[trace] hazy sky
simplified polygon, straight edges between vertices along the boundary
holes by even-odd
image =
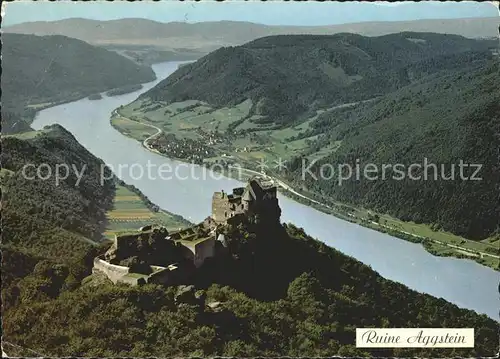
[[[485,17],[499,16],[497,7],[491,3],[465,2],[442,2],[372,3],[362,3],[358,2],[344,3],[327,2],[239,1],[228,1],[224,2],[206,1],[201,2],[169,0],[158,2],[143,1],[139,2],[113,1],[74,2],[62,0],[54,2],[39,1],[35,2],[21,0],[10,3],[4,3],[5,16],[3,22],[5,26],[23,22],[46,20],[46,21],[77,17],[103,20],[123,18],[146,18],[162,22],[181,21],[193,22],[226,20],[245,21],[274,25],[322,25],[369,21],[388,21],[443,18]]]

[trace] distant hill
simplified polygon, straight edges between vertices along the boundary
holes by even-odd
[[[98,45],[133,45],[146,46],[172,50],[193,49],[206,53],[222,46],[239,45],[258,38],[273,35],[296,34],[306,34],[321,35],[347,32],[370,36],[378,36],[406,31],[415,32],[429,32],[453,34],[460,35],[471,38],[497,38],[500,18],[496,17],[489,18],[441,19],[389,22],[368,22],[323,26],[273,26],[244,22],[227,21],[190,23],[175,22],[163,23],[145,19],[133,18],[104,21],[76,18],[47,22],[39,21],[19,24],[3,28],[3,32],[45,35],[64,35]]]
[[[484,18],[440,19],[389,22],[366,22],[324,26],[272,26],[247,22],[226,21],[189,23],[177,22],[163,23],[140,18],[131,18],[105,21],[77,18],[46,22],[42,21],[25,23],[9,26],[2,29],[3,33],[15,33],[45,35],[63,35],[85,41],[91,44],[101,46],[118,53],[141,64],[150,64],[164,61],[195,60],[212,51],[225,46],[237,46],[262,37],[277,35],[297,34],[328,35],[339,33],[354,33],[366,36],[378,36],[407,31],[416,32],[429,32],[460,35],[470,38],[498,38],[498,28],[500,24],[500,17]]]
[[[303,35],[289,35],[265,37],[240,46],[221,48],[191,64],[182,67],[140,97],[157,101],[176,102],[188,100],[200,100],[217,107],[233,106],[251,98],[253,103],[251,114],[261,116],[260,123],[290,124],[302,115],[309,114],[318,108],[369,99],[386,94],[409,84],[423,76],[445,70],[467,65],[473,62],[483,62],[492,56],[490,49],[498,44],[493,40],[472,40],[456,35],[405,32],[377,37],[366,37],[354,34],[338,34],[329,36]]]
[[[55,103],[72,100],[115,88],[154,80],[155,76],[153,71],[147,67],[141,66],[117,54],[98,47],[93,46],[83,41],[61,36],[42,36],[11,34],[2,34],[2,41],[2,110],[31,115],[36,109]]]

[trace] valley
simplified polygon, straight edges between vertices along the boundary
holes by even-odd
[[[5,166],[18,178],[6,182],[8,196],[3,213],[8,218],[7,241],[2,243],[2,263],[9,275],[4,278],[2,296],[4,301],[3,334],[6,338],[9,355],[56,355],[70,352],[80,355],[105,355],[130,353],[141,356],[183,352],[207,355],[214,354],[235,355],[249,353],[274,354],[328,353],[332,351],[348,355],[369,356],[382,351],[362,350],[350,344],[354,337],[354,328],[359,325],[404,325],[429,326],[444,322],[458,326],[462,322],[482,328],[476,339],[476,347],[468,352],[477,356],[489,353],[496,344],[496,321],[429,295],[410,290],[406,286],[385,279],[367,266],[311,237],[293,224],[250,223],[225,229],[230,255],[203,265],[191,282],[197,288],[187,292],[186,286],[164,287],[152,284],[141,286],[114,285],[96,273],[89,274],[92,259],[106,251],[110,245],[97,246],[69,241],[73,235],[92,233],[94,227],[80,228],[76,214],[86,216],[84,207],[75,207],[78,196],[84,195],[101,210],[89,212],[98,220],[92,219],[87,223],[98,223],[106,216],[140,209],[142,217],[147,214],[138,198],[148,207],[154,205],[130,186],[110,179],[102,192],[96,191],[97,170],[102,162],[81,147],[71,134],[57,124],[29,136],[12,136],[5,140],[9,156],[2,155]],[[33,156],[49,156],[35,161],[51,161],[59,156],[83,159],[92,166],[82,179],[84,190],[67,184],[60,190],[51,182],[19,182],[19,152]],[[14,213],[23,206],[32,205],[33,221],[38,221],[42,227],[62,224],[50,243],[48,233],[37,230],[38,236],[13,236],[11,231],[28,227],[14,220]],[[30,191],[46,188],[35,197],[33,192],[25,198],[40,198],[39,203],[48,198],[46,193],[65,191],[68,195],[51,198],[56,211],[49,211],[34,202],[25,204],[13,197],[11,189]],[[311,328],[332,334],[312,338],[310,348],[295,345]],[[418,355],[428,350],[405,349],[395,351],[400,355]],[[204,199],[200,198],[192,204],[200,216],[206,215],[199,209]],[[57,214],[61,211],[70,211],[69,221],[64,220]],[[66,143],[64,154],[53,151],[60,143]],[[287,201],[281,198],[278,205],[289,212]],[[124,155],[131,155],[147,151],[139,147]],[[304,318],[307,328],[297,325],[297,317]],[[93,340],[82,342],[81,331]],[[265,342],[259,338],[265,333],[272,333]],[[442,349],[434,351],[447,355],[453,351]],[[234,337],[234,330],[239,330],[245,336]],[[221,339],[221,343],[206,345],[216,338]],[[43,114],[32,124],[36,129]],[[112,129],[104,117],[101,123]],[[336,231],[342,232],[340,220]],[[28,334],[24,329],[28,324],[31,328]],[[253,264],[256,259],[259,265],[256,269]],[[218,180],[216,186],[225,186]],[[63,240],[70,245],[62,247]],[[389,301],[391,310],[385,309]],[[382,353],[394,353],[388,349]]]
[[[99,101],[79,100],[69,105],[53,107],[40,112],[33,125],[37,130],[54,123],[54,119],[74,134],[78,140],[108,164],[122,180],[140,189],[153,203],[194,223],[202,221],[210,210],[210,201],[213,192],[226,188],[238,187],[241,182],[228,178],[232,173],[225,171],[219,175],[202,166],[195,165],[161,156],[144,148],[143,142],[123,135],[111,126],[110,117],[114,110],[134,101],[140,93],[135,93],[112,97],[105,97]],[[283,210],[282,221],[289,222],[306,229],[311,236],[370,266],[385,278],[402,283],[415,290],[427,293],[484,312],[490,312],[492,316],[496,315],[496,292],[497,272],[484,266],[480,266],[469,259],[459,259],[433,256],[424,249],[421,244],[400,240],[391,235],[372,230],[316,210],[315,204],[302,205],[299,197],[296,202],[292,194],[280,195],[280,206]],[[171,169],[164,178],[157,172],[150,176],[138,177],[126,168],[120,172],[120,165],[136,163],[145,168],[149,165],[153,168],[167,167]],[[158,80],[165,78],[178,68],[179,62],[154,65]],[[142,91],[146,91],[158,82],[144,84]],[[149,127],[148,137],[158,131]],[[314,199],[312,195],[304,192],[309,197]],[[490,290],[491,295],[483,295]],[[474,278],[483,278],[479,282]],[[338,233],[333,238],[331,233]],[[455,273],[462,273],[458,278]],[[463,287],[463,282],[470,283]],[[61,116],[68,113],[72,116]]]
[[[384,123],[384,131],[392,136],[402,129],[398,122],[413,121],[407,125],[415,128],[415,139],[423,132],[418,116],[435,119],[436,124],[424,125],[431,129],[430,134],[436,136],[435,128],[459,111],[444,115],[438,112],[444,101],[451,103],[458,100],[451,83],[462,83],[472,89],[475,85],[470,84],[471,75],[464,77],[463,65],[492,85],[499,68],[492,64],[492,53],[486,50],[492,43],[473,43],[455,36],[443,56],[430,60],[421,55],[421,60],[400,64],[411,76],[387,88],[387,94],[334,105],[318,105],[313,98],[323,96],[320,89],[303,89],[311,98],[312,108],[296,106],[294,112],[301,108],[302,113],[282,117],[282,112],[276,117],[276,111],[286,108],[290,112],[290,99],[268,100],[276,84],[265,78],[257,88],[247,85],[249,99],[235,103],[240,87],[248,80],[240,76],[233,86],[233,93],[221,88],[221,94],[217,95],[217,84],[211,86],[210,94],[199,95],[199,86],[207,86],[211,77],[198,86],[191,84],[193,72],[215,58],[217,53],[185,66],[128,105],[116,109],[111,120],[114,127],[127,136],[143,141],[147,148],[165,156],[214,168],[227,169],[232,165],[263,172],[294,187],[299,199],[333,215],[413,242],[422,243],[426,249],[435,255],[474,259],[479,263],[498,269],[498,209],[493,202],[483,204],[486,215],[476,219],[454,218],[438,220],[438,214],[431,212],[421,204],[413,206],[416,214],[407,215],[408,209],[397,204],[387,204],[377,198],[377,202],[349,194],[343,188],[365,187],[347,180],[343,185],[333,185],[328,181],[300,180],[305,163],[350,163],[351,159],[343,157],[347,147],[351,153],[359,152],[366,163],[369,155],[349,143],[361,130],[371,137],[372,127]],[[424,157],[437,158],[447,163],[451,159],[442,153],[433,153],[428,146],[422,151],[415,151],[405,161],[415,161]],[[166,99],[161,100],[161,88],[170,83],[175,84],[181,97],[193,99],[177,101],[177,94],[169,101],[170,88],[164,92]],[[352,99],[359,95],[360,85],[352,89],[340,84],[345,99]],[[463,226],[472,226],[474,221],[483,221],[481,234],[472,229],[462,230],[458,224],[461,220],[470,223]],[[242,70],[235,67],[226,70],[226,77],[246,71],[248,61],[243,54]],[[482,99],[485,108],[498,101],[494,92]],[[418,53],[422,50],[412,40],[405,51]],[[394,152],[389,151],[385,157],[373,157],[374,164],[394,157]],[[438,41],[436,35],[412,34],[414,38],[429,37],[429,41]],[[416,75],[424,65],[435,75]],[[396,201],[403,202],[413,201],[409,192],[406,198],[400,196]],[[275,41],[292,41],[293,37],[276,37]],[[354,37],[350,41],[366,46],[360,38]],[[272,59],[279,50],[266,51]],[[439,180],[431,191],[441,191]],[[354,123],[355,130],[345,127],[346,122]],[[496,182],[488,180],[487,186],[493,189]],[[228,97],[222,102],[213,102],[215,97],[219,98]],[[318,166],[309,165],[314,173],[318,173]],[[240,51],[234,51],[236,59],[241,57]],[[484,230],[485,221],[489,223],[490,229]],[[489,158],[494,161],[494,153],[489,153]],[[485,74],[482,66],[490,66]],[[477,93],[466,96],[480,98]],[[401,41],[399,34],[393,41]],[[408,146],[401,145],[403,153]],[[463,45],[474,51],[464,50]],[[322,41],[321,37],[311,41]],[[211,65],[217,67],[217,60]],[[357,95],[349,95],[353,90]]]
[[[433,357],[494,357],[498,350],[498,275],[500,268],[500,207],[498,203],[500,128],[500,69],[497,32],[500,21],[490,4],[456,3],[373,4],[355,3],[281,3],[267,3],[265,13],[243,2],[232,8],[220,3],[221,12],[204,13],[205,3],[111,3],[8,3],[7,21],[2,18],[2,121],[0,182],[2,219],[2,356],[9,357]],[[459,328],[471,328],[473,345],[360,347],[358,328],[409,329],[441,328],[451,335]],[[367,11],[349,16],[347,9]]]

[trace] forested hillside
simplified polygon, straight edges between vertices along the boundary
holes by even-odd
[[[105,180],[101,186],[101,162],[76,141],[72,135],[59,125],[53,125],[41,131],[27,132],[17,136],[7,136],[2,138],[1,171],[2,209],[2,279],[3,319],[8,318],[5,311],[20,300],[39,300],[43,298],[57,296],[60,290],[76,287],[83,278],[89,274],[93,258],[99,250],[99,243],[106,218],[104,213],[111,208],[114,195],[114,180]],[[67,178],[57,183],[54,175],[57,167],[64,164],[72,166]],[[34,273],[43,273],[44,278],[34,276]],[[41,168],[40,176],[37,175],[37,168]],[[65,175],[65,170],[61,169],[61,174]],[[73,168],[77,170],[80,176],[76,174]]]
[[[3,74],[1,79],[2,95],[2,112],[9,111],[20,113],[29,118],[37,109],[57,102],[73,100],[93,94],[119,87],[151,81],[155,78],[154,73],[150,68],[137,65],[132,61],[113,52],[94,46],[82,41],[62,36],[41,36],[14,34],[2,34],[2,66]]]
[[[12,307],[22,299],[38,300],[57,296],[59,291],[77,287],[82,279],[90,274],[94,257],[105,247],[103,234],[109,223],[107,216],[116,203],[116,185],[125,186],[138,195],[148,208],[159,210],[140,190],[113,177],[103,162],[78,143],[72,134],[59,125],[52,125],[40,130],[4,136],[2,140],[0,183],[2,198],[2,287],[3,309]],[[186,221],[181,217],[174,217],[177,222]],[[36,277],[42,273],[45,278]],[[59,179],[55,176],[58,170]]]
[[[500,208],[498,201],[500,170],[498,159],[500,124],[500,67],[497,61],[488,65],[444,75],[438,78],[430,77],[382,98],[376,102],[362,105],[354,110],[334,111],[323,113],[310,125],[313,129],[303,136],[323,134],[304,154],[312,160],[320,149],[336,141],[341,141],[341,145],[336,151],[316,162],[311,171],[318,176],[320,167],[325,164],[350,164],[354,169],[359,158],[360,168],[369,163],[375,164],[380,170],[383,164],[402,164],[406,170],[412,163],[422,165],[412,172],[413,180],[407,175],[401,180],[393,167],[386,171],[386,180],[382,179],[380,171],[377,181],[364,178],[344,181],[340,187],[334,180],[315,180],[311,177],[306,177],[306,185],[314,191],[332,198],[393,215],[401,219],[435,224],[435,230],[442,229],[473,239],[482,239],[499,230],[500,222]],[[482,180],[471,180],[476,168],[464,168],[462,178],[459,167],[460,160],[467,164],[478,164],[482,166],[476,177]],[[424,159],[438,167],[428,169],[425,178]],[[301,172],[301,159],[294,161],[298,177]]]
[[[3,245],[10,246],[41,256],[58,259],[63,258],[69,259],[81,249],[89,246],[89,239],[99,241],[105,224],[105,212],[111,208],[115,185],[113,181],[107,180],[102,183],[100,175],[103,162],[95,157],[75,140],[71,134],[57,124],[43,130],[30,132],[17,137],[8,136],[2,139],[2,193]],[[69,164],[68,179],[56,181],[56,165]],[[66,176],[66,170],[60,167],[60,176]],[[103,167],[104,174],[109,174],[109,169]]]
[[[251,114],[261,115],[260,123],[274,123],[282,126],[287,125],[304,116],[314,114],[315,109],[368,99],[387,94],[411,83],[426,75],[467,65],[477,62],[483,62],[491,56],[490,48],[498,45],[495,41],[465,39],[461,36],[406,32],[377,37],[368,37],[352,34],[338,34],[330,36],[299,35],[293,36],[275,36],[258,39],[241,46],[219,49],[191,64],[180,68],[169,77],[141,96],[156,101],[176,102],[188,100],[200,100],[217,107],[234,106],[250,98],[253,104]]]
[[[343,356],[466,357],[492,356],[498,347],[497,323],[483,315],[461,309],[443,300],[415,292],[402,285],[386,280],[361,263],[307,236],[302,230],[290,225],[264,226],[246,224],[235,228],[227,228],[229,254],[206,265],[192,283],[196,288],[181,295],[176,287],[163,287],[152,284],[140,287],[114,286],[102,279],[88,278],[78,288],[56,287],[59,291],[42,290],[37,298],[27,297],[26,280],[20,283],[18,289],[22,294],[3,320],[4,339],[32,349],[45,356],[183,356],[326,356],[339,355]],[[359,349],[355,347],[355,327],[475,327],[475,349]],[[44,265],[36,265],[30,283],[44,283],[55,275]],[[57,278],[63,283],[65,273],[59,270]]]

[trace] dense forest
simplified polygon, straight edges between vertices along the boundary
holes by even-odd
[[[26,106],[74,100],[93,94],[119,87],[133,85],[154,80],[155,76],[151,68],[138,65],[132,61],[113,52],[94,46],[82,41],[58,35],[50,36],[41,36],[14,34],[2,34],[2,65],[3,75],[1,79],[2,97],[2,114],[6,111],[20,113],[29,120],[34,114],[35,108]]]
[[[181,67],[169,77],[141,96],[160,101],[174,102],[191,99],[204,101],[216,107],[235,105],[251,98],[253,103],[251,113],[263,116],[258,122],[289,125],[302,116],[313,113],[314,109],[373,98],[396,90],[426,75],[476,62],[482,62],[491,57],[491,49],[498,44],[493,40],[473,40],[454,35],[405,32],[377,37],[367,37],[347,33],[328,36],[298,35],[271,36],[255,40],[241,46],[221,48],[191,64]]]
[[[336,141],[341,141],[341,145],[336,151],[316,162],[310,169],[320,180],[307,175],[305,185],[312,190],[324,195],[323,199],[332,198],[390,214],[405,220],[435,224],[435,229],[442,229],[473,239],[482,239],[498,231],[500,224],[500,207],[498,203],[500,168],[498,156],[500,125],[500,63],[493,62],[488,65],[451,73],[446,73],[439,77],[433,76],[386,96],[375,102],[361,105],[353,110],[332,111],[323,113],[312,124],[312,130],[303,136],[321,134],[320,139],[312,143],[305,155],[313,160],[315,152]],[[356,180],[355,176],[339,185],[335,180],[321,180],[319,175],[321,166],[328,164],[349,164],[354,170],[357,159],[362,170],[367,163],[377,165],[379,178],[374,180],[363,178]],[[419,180],[412,180],[406,172],[403,180],[394,167],[387,171],[385,181],[381,175],[382,164],[402,164],[406,171],[411,164],[421,164],[411,174]],[[459,167],[460,160],[467,164],[478,164],[482,166],[476,177],[482,180],[471,180],[476,168],[464,168],[462,180]],[[301,177],[303,161],[298,157],[294,162],[296,169],[295,178]],[[425,159],[436,167],[423,168]]]
[[[3,238],[2,245],[9,246],[49,258],[70,258],[80,250],[85,250],[91,242],[88,240],[100,241],[105,223],[105,214],[112,206],[115,188],[115,182],[107,179],[101,184],[101,171],[106,171],[104,176],[109,176],[109,169],[76,141],[72,135],[59,125],[52,125],[26,139],[11,137],[2,138],[2,152],[1,156],[2,170],[6,175],[2,177],[2,202]],[[55,173],[58,166],[67,163],[70,167],[65,180],[56,181]],[[66,169],[60,168],[61,175],[66,175]]]
[[[226,228],[229,253],[206,264],[190,284],[195,288],[165,287],[151,284],[139,287],[112,284],[95,276],[84,279],[80,286],[67,286],[68,268],[40,262],[33,267],[32,273],[16,284],[17,298],[9,298],[7,313],[3,320],[4,339],[45,356],[201,356],[221,355],[226,356],[366,356],[473,357],[494,355],[498,347],[497,322],[434,297],[413,291],[402,285],[384,279],[365,265],[307,236],[303,230],[290,225],[261,226],[257,223]],[[475,327],[475,349],[359,349],[354,346],[356,327]],[[30,354],[19,349],[17,355]]]
[[[8,318],[9,309],[21,298],[35,300],[54,290],[73,288],[78,286],[80,280],[89,275],[93,259],[99,251],[106,211],[111,208],[115,190],[115,180],[105,180],[101,186],[100,176],[102,163],[76,141],[72,135],[59,125],[52,125],[41,131],[27,133],[20,137],[2,137],[1,169],[2,211],[2,288],[3,318]],[[82,176],[78,177],[72,169],[68,174],[67,179],[56,183],[55,176],[48,176],[50,170],[54,175],[56,167],[63,164],[73,165]],[[38,271],[49,276],[44,280],[32,275]],[[41,168],[40,174],[44,179],[37,177],[36,168]],[[20,282],[24,283],[23,290],[19,290]]]

